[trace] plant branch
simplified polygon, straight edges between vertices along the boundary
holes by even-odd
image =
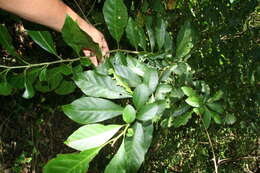
[[[139,54],[142,52],[129,50],[120,49],[116,49],[114,50],[110,50],[109,53],[120,52],[122,52],[134,54]]]
[[[207,136],[210,146],[213,156],[213,160],[212,158],[214,165],[215,173],[218,173],[218,165],[216,155],[214,150],[212,141],[207,129],[203,121],[201,115],[200,118],[202,122],[203,126]]]
[[[49,62],[40,63],[36,64],[32,64],[17,66],[10,66],[0,65],[0,68],[8,69],[12,70],[10,69],[19,69],[28,68],[26,69],[30,68],[43,66],[47,66],[49,65],[61,63],[72,62],[78,61],[83,58],[75,58],[73,59],[63,59],[55,61]]]

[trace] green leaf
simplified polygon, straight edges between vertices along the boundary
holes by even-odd
[[[16,74],[7,79],[9,84],[10,84],[12,88],[14,88],[23,89],[24,87],[24,75],[22,74]]]
[[[156,102],[148,104],[142,107],[137,115],[137,119],[142,121],[146,121],[151,120],[157,115],[159,115],[163,112],[166,107],[166,105],[165,101],[156,101]]]
[[[172,54],[173,50],[173,43],[172,36],[168,33],[170,32],[166,32],[165,37],[165,43],[163,47],[164,47],[165,52],[168,52]]]
[[[235,114],[227,114],[225,117],[224,122],[227,124],[231,125],[235,123],[237,119],[234,115]]]
[[[82,65],[88,67],[92,64],[90,59],[86,57],[81,57],[80,62]]]
[[[106,76],[102,76],[98,74],[93,71],[87,71],[83,73],[78,73],[74,79],[74,80],[76,84],[86,95],[96,97],[101,97],[111,99],[128,98],[132,96],[121,87],[119,85],[118,87],[116,81],[111,78],[112,77]]]
[[[220,124],[222,123],[222,120],[219,114],[213,111],[210,111],[210,113],[211,113],[213,118],[215,122],[215,123]]]
[[[201,115],[200,116],[204,114],[205,110],[204,107],[200,107],[196,108],[193,108],[193,112],[197,114],[197,115]]]
[[[129,56],[127,58],[127,63],[128,69],[129,67],[132,71],[140,76],[144,76],[145,73],[147,69],[147,66],[142,63],[136,59],[133,58]]]
[[[218,113],[222,114],[224,111],[224,110],[221,104],[217,103],[207,103],[207,106],[212,110]]]
[[[109,139],[113,137],[122,126],[123,125],[107,125],[107,126],[100,124],[93,124],[89,125],[86,125],[81,127],[77,130],[71,135],[68,138],[65,142],[66,145],[74,149],[81,151],[87,150],[101,146],[106,143]]]
[[[197,94],[195,90],[189,87],[184,86],[180,88],[182,89],[182,90],[185,95],[189,97],[193,96],[197,96]]]
[[[143,125],[140,123],[136,122],[132,127],[134,131],[134,135],[130,137],[126,137],[125,140],[125,153],[126,151],[125,157],[127,158],[126,162],[127,168],[127,173],[136,173],[140,167],[144,160],[146,152],[147,152],[150,146],[152,139],[153,129],[153,125],[151,124],[147,125]]]
[[[123,1],[124,0],[106,0],[103,7],[103,13],[105,20],[106,24],[108,25],[108,29],[113,38],[119,43],[124,31],[125,26],[126,27],[128,19],[128,16],[127,9]]]
[[[74,92],[76,88],[76,85],[71,81],[69,81],[63,80],[60,85],[55,91],[55,93],[59,94],[60,95],[66,95]]]
[[[139,36],[137,33],[139,32],[139,29],[137,23],[130,17],[129,16],[128,23],[126,29],[126,35],[132,46],[134,46],[136,50],[138,49],[138,45],[140,41],[140,37]]]
[[[127,173],[127,162],[126,153],[124,145],[124,140],[123,140],[117,152],[109,163],[106,167],[105,171],[103,172],[106,173],[115,173],[115,169],[116,171],[116,173]]]
[[[63,78],[60,67],[56,67],[48,70],[47,71],[46,76],[44,76],[48,79],[47,80],[43,82],[38,81],[35,86],[36,89],[41,92],[45,93],[53,90],[57,88],[60,84]],[[41,73],[40,74],[41,76]]]
[[[142,82],[141,78],[129,68],[127,66],[121,65],[116,65],[114,66],[115,72],[115,73],[124,79],[131,87],[135,87],[141,84]]]
[[[134,121],[136,117],[136,111],[133,106],[129,105],[128,105],[124,108],[123,113],[123,119],[126,123],[130,124],[130,123],[134,122]]]
[[[67,15],[65,22],[62,29],[62,36],[64,40],[69,46],[73,48],[78,55],[79,55],[79,53],[83,48],[87,48],[90,49],[95,52],[96,55],[98,59],[100,59],[102,58],[102,54],[98,44],[94,42],[90,36],[87,33],[80,29],[80,28],[76,22],[69,16]],[[72,36],[73,34],[73,38]]]
[[[207,101],[210,103],[217,101],[221,99],[222,99],[224,93],[222,93],[224,92],[220,90],[216,92],[213,96],[214,97],[212,97]]]
[[[43,169],[43,173],[86,173],[89,167],[89,164],[92,159],[96,156],[101,148],[96,148],[89,150],[81,152],[82,153],[65,154],[61,154],[57,155],[57,157],[51,160],[45,165]]]
[[[51,36],[50,32],[46,31],[32,31],[28,30],[27,32],[29,35],[33,40],[35,42],[42,48],[50,53],[54,54],[54,55],[58,56],[58,55],[55,48],[52,36]]]
[[[206,128],[209,128],[211,121],[212,115],[210,111],[205,107],[205,111],[203,115],[203,118],[202,119],[204,124]]]
[[[154,92],[158,84],[159,80],[158,74],[156,70],[151,68],[147,68],[143,77],[144,78],[144,82],[149,88],[152,94]]]
[[[83,97],[74,101],[70,104],[64,105],[62,108],[65,114],[71,119],[76,122],[83,124],[93,123],[103,121],[109,119],[110,119],[119,115],[122,114],[123,108],[120,106],[110,101],[104,99],[98,98],[87,97]]]
[[[175,128],[179,128],[178,127],[186,125],[191,117],[192,117],[192,113],[194,112],[191,111],[189,112],[188,112],[183,115],[181,115],[177,117],[173,120],[173,125]]]
[[[171,85],[165,84],[160,84],[156,90],[155,95],[155,99],[158,100],[164,100],[166,98],[167,94],[171,92],[172,90],[172,89]]]
[[[47,68],[43,68],[40,73],[39,76],[39,81],[43,82],[41,81],[47,81]]]
[[[180,59],[188,55],[193,47],[194,45],[195,36],[195,32],[190,22],[188,21],[186,21],[178,33],[177,37],[177,41],[176,58],[179,59]]]
[[[163,47],[165,42],[166,28],[166,22],[160,17],[158,17],[156,21],[155,34],[156,42],[159,50]]]
[[[23,98],[28,99],[32,98],[35,94],[35,91],[33,87],[33,80],[30,79],[29,74],[28,76],[25,72],[24,76],[25,80],[24,78],[24,84],[25,90],[23,94]]]
[[[17,56],[18,56],[14,47],[12,44],[12,39],[8,31],[8,30],[5,25],[1,24],[0,25],[0,43],[3,47],[3,48],[7,50],[9,54],[16,57]]]
[[[151,92],[147,85],[143,84],[142,84],[137,87],[136,88],[134,91],[133,96],[133,102],[136,108],[139,109],[148,101],[149,97],[151,94]]]
[[[198,96],[190,96],[192,97],[188,97],[185,101],[186,103],[193,107],[200,107],[202,104],[202,99]]]
[[[8,96],[9,95],[12,93],[12,89],[11,85],[6,82],[0,82],[0,95]]]
[[[151,50],[153,52],[155,45],[155,34],[152,28],[153,28],[153,17],[151,16],[146,16],[145,21],[145,25],[149,39]]]
[[[190,106],[186,104],[184,104],[180,105],[173,113],[172,116],[175,117],[182,115],[188,111],[191,107]]]

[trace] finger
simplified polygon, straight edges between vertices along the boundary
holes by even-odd
[[[98,64],[98,62],[96,56],[91,56],[91,51],[88,49],[83,49],[83,52],[85,56],[89,57],[89,58],[93,65],[97,66]]]

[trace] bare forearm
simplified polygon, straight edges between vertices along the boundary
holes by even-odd
[[[82,19],[74,12],[60,0],[0,0],[0,8],[1,8],[5,10],[16,14],[26,19],[49,27],[54,29],[58,31],[60,31],[64,23],[66,15],[70,15],[73,19],[79,21],[77,22],[82,23]]]

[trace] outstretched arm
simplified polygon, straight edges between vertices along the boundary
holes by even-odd
[[[69,7],[59,0],[0,0],[0,8],[18,15],[30,21],[44,25],[54,29],[60,32],[62,28],[65,21],[66,15],[68,15],[78,22],[80,28],[92,37],[93,41],[99,44],[103,55],[108,54],[109,50],[107,43],[102,33],[98,31],[95,27],[83,19],[78,15]],[[87,49],[83,51],[86,56],[89,56],[91,52]],[[94,56],[91,59],[94,65],[97,65],[97,60]]]

